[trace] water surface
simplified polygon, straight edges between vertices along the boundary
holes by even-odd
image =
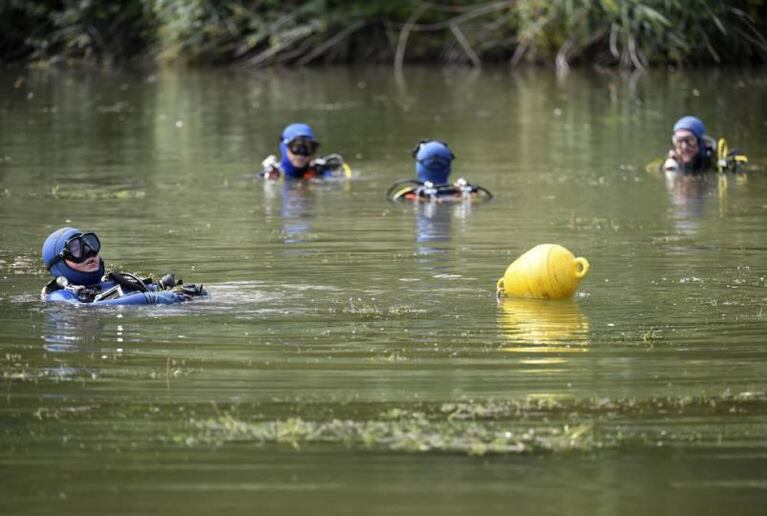
[[[387,68],[251,72],[221,71],[3,71],[0,75],[0,356],[3,384],[0,394],[0,509],[7,514],[126,514],[253,513],[374,514],[569,514],[724,513],[761,514],[767,504],[767,354],[765,343],[767,183],[765,164],[767,76],[761,71],[654,72],[636,76],[581,71],[559,79],[547,71],[409,69],[399,80]],[[209,287],[211,299],[187,305],[89,310],[41,305],[38,291],[47,280],[38,255],[44,237],[65,224],[99,232],[108,267],[158,276],[168,271]],[[544,241],[559,243],[590,260],[591,272],[572,301],[495,301],[495,282],[515,256]],[[383,194],[393,181],[413,175],[410,148],[427,136],[447,140],[455,153],[454,172],[493,191],[490,203],[452,206],[414,206],[388,203]],[[668,178],[644,166],[665,153],[674,120],[687,112],[701,115],[710,131],[747,152],[756,170],[746,175]],[[341,152],[354,168],[353,180],[326,184],[265,184],[252,178],[264,156],[276,151],[279,131],[293,120],[312,124],[325,152]]]

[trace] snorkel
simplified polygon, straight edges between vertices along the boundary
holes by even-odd
[[[416,162],[415,165],[418,179],[423,182],[430,182],[434,184],[446,184],[451,171],[451,165],[452,161],[455,157],[448,147],[446,143],[435,140],[423,140],[417,143],[412,154]]]
[[[62,276],[66,278],[71,284],[82,285],[91,285],[99,283],[105,271],[103,260],[99,259],[99,269],[92,272],[83,272],[72,269],[61,256],[67,241],[73,237],[82,234],[80,230],[70,227],[66,227],[58,230],[49,235],[45,241],[42,248],[42,259],[45,266],[54,278]]]
[[[309,125],[302,123],[294,123],[285,128],[280,139],[280,151],[281,153],[280,166],[285,175],[292,178],[301,178],[306,167],[302,168],[298,168],[291,163],[288,154],[288,143],[300,137],[316,142],[313,131]]]

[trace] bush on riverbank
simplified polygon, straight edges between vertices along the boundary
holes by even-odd
[[[103,62],[124,61],[148,53],[157,28],[149,6],[150,2],[142,1],[123,2],[123,6],[108,0],[80,1],[6,0],[0,3],[0,62],[24,61],[46,63],[63,59],[72,59]]]
[[[138,59],[162,62],[234,64],[257,67],[279,64],[300,65],[319,63],[396,63],[414,62],[479,64],[486,61],[509,61],[514,65],[522,63],[555,63],[561,70],[574,62],[640,68],[655,64],[764,63],[767,57],[767,40],[764,35],[767,0],[453,0],[449,5],[411,0],[309,0],[305,1],[239,0],[212,2],[205,0],[134,0],[117,4],[109,0],[7,0],[0,5],[0,61],[43,62],[72,59],[108,63]]]

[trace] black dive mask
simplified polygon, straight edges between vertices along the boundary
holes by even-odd
[[[307,157],[315,154],[319,146],[318,142],[309,138],[303,137],[297,137],[290,141],[286,145],[287,149],[293,154]]]
[[[95,233],[90,232],[86,233],[80,233],[73,236],[66,241],[62,250],[59,254],[55,256],[50,265],[49,268],[59,261],[64,260],[68,260],[77,263],[81,263],[85,261],[89,258],[98,255],[100,248],[100,241]]]

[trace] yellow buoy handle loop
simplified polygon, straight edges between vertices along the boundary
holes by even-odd
[[[575,277],[580,279],[584,277],[589,272],[590,265],[587,259],[583,257],[577,257],[574,261],[576,265]]]
[[[498,296],[504,294],[504,279],[502,276],[501,278],[497,280],[496,287],[497,287],[496,294]]]

